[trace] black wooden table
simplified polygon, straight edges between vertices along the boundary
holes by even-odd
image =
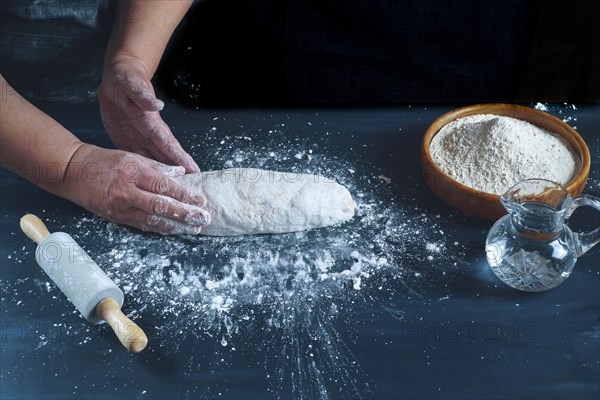
[[[424,185],[418,165],[420,139],[431,121],[454,107],[413,105],[394,108],[237,110],[192,110],[170,103],[162,115],[202,168],[253,167],[320,173],[348,185],[359,206],[357,217],[342,226],[298,234],[223,239],[187,237],[165,238],[108,224],[67,201],[51,196],[3,169],[0,196],[1,398],[94,399],[241,398],[503,398],[598,398],[600,394],[600,290],[599,248],[595,248],[579,260],[571,277],[558,288],[539,294],[518,293],[500,282],[487,266],[483,246],[491,222],[469,218],[444,205]],[[33,243],[20,232],[17,221],[28,211],[46,220],[50,230],[69,232],[125,291],[124,311],[144,328],[151,342],[141,354],[128,354],[105,326],[89,326],[35,264]],[[586,192],[600,197],[600,105],[547,104],[548,111],[576,127],[590,147],[592,171]],[[88,142],[108,146],[95,105],[72,107],[47,107],[48,112]],[[583,210],[572,219],[579,230],[600,226],[599,215]]]

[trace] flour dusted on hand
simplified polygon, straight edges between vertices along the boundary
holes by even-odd
[[[354,216],[355,204],[348,190],[343,186],[330,179],[315,175],[287,173],[249,168],[233,168],[186,175],[177,178],[201,193],[208,200],[204,207],[211,215],[211,223],[201,230],[202,235],[222,236],[271,233],[286,233],[327,226],[346,221]]]
[[[580,168],[580,159],[567,141],[559,135],[549,132],[525,121],[509,117],[486,114],[478,114],[457,119],[443,127],[433,138],[430,144],[430,153],[435,163],[449,176],[463,184],[480,191],[501,195],[520,180],[532,178],[547,179],[565,185],[571,180]]]

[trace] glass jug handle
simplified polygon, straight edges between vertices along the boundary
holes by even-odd
[[[575,233],[576,256],[579,257],[600,242],[600,227],[588,233]],[[565,217],[568,219],[576,209],[582,206],[591,206],[600,212],[600,198],[587,195],[581,195],[573,198],[572,199],[568,207]]]

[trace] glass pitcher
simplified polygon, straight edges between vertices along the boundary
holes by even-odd
[[[589,233],[574,233],[565,222],[577,207],[588,205],[600,211],[600,199],[592,196],[582,195],[572,198],[564,187],[554,182],[541,179],[528,179],[520,182],[507,191],[500,199],[508,214],[497,221],[491,229],[486,240],[486,257],[493,271],[503,282],[516,289],[532,292],[548,290],[560,284],[569,277],[578,258],[600,241],[600,227]]]

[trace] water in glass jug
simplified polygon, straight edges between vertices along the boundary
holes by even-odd
[[[486,240],[486,257],[493,271],[503,282],[514,288],[525,291],[536,292],[547,290],[557,286],[569,277],[578,258],[600,241],[600,227],[589,233],[574,233],[565,222],[577,208],[584,205],[591,206],[600,211],[600,199],[586,195],[571,197],[564,187],[554,182],[541,179],[528,179],[520,182],[507,191],[500,199],[508,214],[497,221],[491,229]]]

